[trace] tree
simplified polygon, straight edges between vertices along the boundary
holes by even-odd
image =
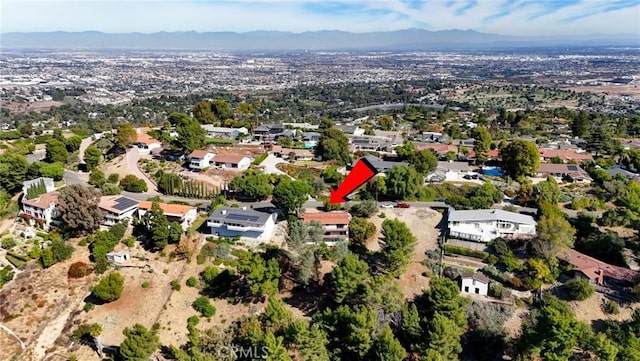
[[[408,344],[411,351],[415,349],[419,343],[423,342],[422,327],[420,323],[420,316],[414,302],[409,305],[403,303],[401,310],[401,315],[402,317],[400,327],[400,332],[401,338],[407,346]]]
[[[356,304],[360,303],[363,291],[366,291],[365,284],[369,277],[368,266],[364,261],[360,260],[358,256],[354,254],[347,254],[332,271],[329,275],[330,283],[335,292],[334,301],[339,304],[345,303],[350,304]]]
[[[200,296],[194,301],[192,305],[195,310],[199,312],[202,316],[209,318],[213,316],[215,316],[214,315],[216,311],[215,307],[211,304],[208,297],[204,296]]]
[[[106,302],[110,302],[119,299],[123,289],[124,285],[124,278],[117,272],[113,272],[108,275],[100,280],[99,283],[92,288],[92,294],[99,299]]]
[[[106,183],[105,174],[101,171],[98,169],[94,169],[90,174],[89,180],[89,184],[93,185],[97,187],[100,187]]]
[[[119,186],[125,190],[129,192],[140,193],[146,192],[148,189],[147,183],[142,179],[139,178],[131,174],[127,174],[124,178],[120,180]]]
[[[115,139],[118,146],[126,150],[129,146],[137,141],[137,133],[135,129],[129,124],[123,124],[118,127],[117,132]]]
[[[45,163],[41,165],[40,170],[40,176],[45,177],[52,178],[56,181],[62,180],[64,176],[64,171],[65,171],[63,163],[55,162],[57,163]]]
[[[561,197],[561,193],[559,188],[554,178],[550,176],[544,181],[537,184],[534,189],[534,199],[538,205],[544,202],[550,204],[555,205],[559,202]]]
[[[79,185],[71,185],[62,189],[58,197],[58,209],[62,219],[69,228],[77,233],[83,234],[93,232],[99,228],[103,220],[103,214],[98,206],[100,198],[100,193],[92,188],[86,187]]]
[[[394,196],[401,199],[404,199],[412,197],[417,193],[419,187],[422,183],[422,179],[413,167],[401,166],[394,166],[388,171],[384,181],[387,190],[387,194]]]
[[[429,149],[424,150],[415,152],[409,159],[409,163],[413,166],[418,173],[422,175],[426,175],[432,172],[436,169],[438,161],[433,151]]]
[[[175,141],[176,145],[186,153],[190,153],[197,149],[201,149],[205,144],[206,131],[201,126],[197,120],[188,117],[186,118],[182,118],[176,126],[176,131],[178,135]]]
[[[99,165],[102,160],[102,153],[96,146],[92,145],[88,147],[87,147],[84,153],[84,160],[87,166],[87,170],[92,170]]]
[[[468,302],[466,298],[460,297],[460,291],[457,283],[447,278],[439,277],[430,279],[429,289],[424,292],[426,304],[427,317],[430,317],[437,313],[449,319],[454,320],[456,325],[461,329],[466,324],[465,309]]]
[[[229,184],[229,189],[235,192],[241,193],[250,198],[256,200],[263,200],[273,193],[274,188],[270,181],[269,175],[264,174],[246,174],[241,177],[235,177]]]
[[[508,144],[501,153],[503,158],[508,175],[515,179],[519,179],[525,176],[534,174],[538,169],[540,162],[540,155],[536,146],[533,142],[522,140],[515,140]]]
[[[193,116],[199,123],[204,124],[214,124],[216,121],[216,117],[212,111],[212,106],[211,102],[207,101],[200,101],[192,108],[192,112]]]
[[[343,165],[348,164],[351,160],[351,154],[349,150],[349,143],[348,139],[340,129],[328,128],[323,131],[316,148],[316,154],[319,154],[323,160],[334,160],[338,162],[338,164]]]
[[[455,321],[448,318],[440,313],[436,312],[431,320],[427,334],[428,338],[428,349],[433,350],[445,360],[458,360],[458,355],[462,350],[460,339],[461,329],[456,325]]]
[[[155,329],[148,330],[142,325],[136,324],[131,328],[124,328],[123,332],[125,339],[120,346],[119,350],[119,354],[122,360],[127,361],[147,361],[159,346],[159,340]]]
[[[378,120],[378,123],[381,129],[387,131],[392,129],[394,125],[393,117],[389,115],[385,114],[386,115],[382,115]]]
[[[143,220],[143,224],[146,226],[147,234],[150,234],[153,247],[157,249],[161,249],[165,247],[170,243],[177,243],[182,233],[182,227],[176,222],[169,222],[167,217],[162,210],[157,202],[152,202],[152,206],[151,211],[146,213]]]
[[[216,118],[220,121],[223,121],[227,119],[233,118],[233,114],[230,106],[228,102],[223,99],[215,99],[211,104],[211,109]]]
[[[364,242],[375,234],[376,228],[373,223],[368,221],[363,218],[355,217],[350,220],[349,225],[349,234],[351,239],[357,244],[364,246]]]
[[[587,331],[587,326],[576,320],[573,314],[567,305],[554,296],[547,294],[543,299],[543,305],[541,309],[533,313],[531,324],[525,324],[520,342],[523,356],[539,356],[546,360],[552,360],[557,361],[570,359],[573,354],[573,350],[577,346],[580,339],[584,337]]]
[[[564,284],[564,288],[570,298],[574,300],[582,301],[592,296],[595,291],[593,285],[589,284],[588,280],[582,279],[573,279],[568,281]]]
[[[398,146],[396,149],[396,153],[399,159],[402,160],[408,160],[413,157],[416,151],[415,147],[413,143],[409,141],[405,141],[402,146]]]
[[[376,202],[373,200],[365,200],[353,205],[349,210],[349,212],[352,216],[357,217],[367,218],[369,217],[377,212]]]
[[[296,250],[300,250],[303,244],[307,241],[308,235],[307,225],[301,220],[296,218],[288,223],[288,230],[287,243],[292,249]]]
[[[563,215],[544,215],[538,220],[537,227],[537,236],[532,245],[537,254],[544,256],[548,260],[554,257],[561,249],[573,246],[575,238],[575,230]]]
[[[394,336],[392,331],[388,324],[383,327],[382,332],[374,342],[372,349],[373,359],[383,361],[402,361],[407,353],[400,343]]]
[[[281,271],[278,263],[276,259],[270,259],[266,261],[258,254],[246,251],[239,256],[237,270],[243,276],[252,292],[259,296],[276,294],[278,290],[281,275]]]
[[[47,142],[46,147],[46,158],[48,162],[55,162],[66,163],[68,159],[68,152],[65,144],[61,141],[52,138]]]
[[[264,349],[266,354],[264,359],[268,361],[291,361],[291,357],[288,355],[287,350],[283,344],[283,337],[281,336],[276,337],[271,331],[267,331],[265,336],[264,345]]]
[[[25,156],[10,152],[6,152],[0,155],[0,186],[9,193],[12,194],[16,192],[22,188],[22,185],[26,178],[29,166]]]
[[[380,255],[385,267],[386,271],[395,276],[399,276],[404,270],[413,256],[416,239],[404,222],[397,220],[386,219],[382,224],[382,234]]]
[[[525,267],[525,272],[526,276],[524,277],[525,286],[530,289],[537,289],[545,282],[549,282],[553,281],[551,272],[548,266],[543,259],[537,258],[531,258],[526,261]]]
[[[319,324],[315,323],[309,327],[308,322],[302,321],[295,321],[291,328],[295,330],[294,337],[294,341],[297,350],[304,361],[330,361],[329,354],[326,347],[329,341],[327,339],[327,335],[320,329]]]
[[[70,258],[74,250],[72,246],[68,244],[60,238],[54,238],[49,247],[44,249],[41,256],[40,260],[43,267],[47,268],[51,266],[56,263],[61,262],[65,260]]]
[[[297,213],[299,209],[305,202],[308,198],[309,194],[311,194],[313,190],[306,182],[298,180],[292,181],[286,180],[281,182],[274,188],[272,202],[275,206],[284,210],[285,212],[290,213],[294,211]]]
[[[72,137],[66,138],[64,142],[68,152],[72,153],[79,150],[80,147],[82,142],[82,138],[81,137],[77,135],[73,135]]]
[[[491,143],[492,141],[491,136],[488,131],[485,127],[480,126],[475,129],[474,136],[474,144],[473,149],[475,153],[476,157],[476,162],[482,164],[487,161],[487,157],[486,153],[490,150]]]

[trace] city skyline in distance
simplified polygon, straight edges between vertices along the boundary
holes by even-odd
[[[147,0],[125,1],[103,1],[83,0],[69,1],[47,0],[30,1],[8,0],[0,4],[0,33],[65,31],[72,32],[95,31],[109,33],[145,33],[194,31],[199,32],[227,32],[278,31],[299,33],[327,30],[337,30],[354,33],[395,31],[405,29],[422,29],[432,31],[455,29],[465,30],[470,29],[485,33],[520,36],[568,36],[598,34],[613,36],[620,34],[640,36],[640,0],[565,0],[553,1],[515,0],[437,0],[431,1],[401,0],[301,1],[245,0],[229,1],[207,0],[177,0],[156,2]]]

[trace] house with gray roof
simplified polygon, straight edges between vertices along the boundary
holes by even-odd
[[[536,232],[536,222],[532,216],[496,209],[464,210],[455,210],[451,208],[448,213],[448,230],[449,238],[463,239],[480,242],[488,242],[499,237],[507,239],[512,238],[527,238],[535,236]]]
[[[271,238],[275,229],[277,213],[272,214],[261,212],[245,208],[222,207],[216,209],[207,220],[207,225],[210,229],[212,234],[221,237],[236,237],[249,238],[264,242],[268,242]]]
[[[386,161],[372,155],[365,155],[363,158],[367,160],[377,171],[379,173],[384,173],[388,172],[391,168],[395,167],[404,166],[408,166],[408,163],[404,162]],[[352,166],[356,164],[354,162]]]
[[[364,129],[359,127],[356,125],[336,125],[333,127],[341,131],[346,135],[355,136],[360,136],[364,135],[365,131]]]

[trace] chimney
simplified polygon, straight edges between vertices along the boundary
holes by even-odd
[[[225,209],[221,210],[221,214],[224,215],[228,214],[227,213],[227,211],[228,210]]]

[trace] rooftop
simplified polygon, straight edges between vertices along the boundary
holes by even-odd
[[[189,211],[197,209],[194,207],[185,205],[173,204],[161,203],[157,203],[158,205],[165,215],[177,216],[182,217],[186,215]],[[147,201],[141,201],[138,205],[138,209],[143,209],[148,211],[152,209],[153,202]]]
[[[206,157],[206,155],[210,153],[206,150],[194,150],[189,154],[189,158],[193,158],[202,159]]]
[[[603,269],[605,276],[616,280],[632,282],[640,276],[640,272],[636,271],[630,269],[608,264],[583,254],[573,249],[567,249],[560,254],[558,258],[565,260],[579,270],[588,275],[590,275],[598,269]]]
[[[102,209],[112,213],[121,214],[126,212],[137,207],[139,202],[136,200],[127,197],[125,196],[115,195],[113,196],[104,196],[100,198],[99,207]]]
[[[267,213],[257,211],[250,209],[227,207],[222,207],[215,209],[208,219],[210,221],[219,221],[225,223],[230,223],[246,225],[253,224],[265,224],[266,222],[272,215]]]
[[[313,221],[317,221],[325,225],[331,225],[340,224],[345,225],[349,224],[350,216],[348,212],[344,211],[322,212],[318,211],[314,209],[306,209],[303,215],[303,220],[305,223],[309,223]]]
[[[469,278],[488,284],[490,281],[487,277],[483,275],[478,273],[466,272],[462,272],[460,276],[463,279],[469,279]]]
[[[35,198],[31,199],[24,199],[22,203],[33,207],[38,208],[44,209],[49,208],[51,204],[58,204],[58,200],[59,192],[53,191],[54,192],[45,193]]]
[[[513,212],[506,211],[498,209],[461,210],[455,210],[451,209],[449,212],[448,221],[462,222],[485,221],[492,221],[503,220],[521,224],[533,225],[537,224],[533,217]]]
[[[219,154],[215,155],[214,160],[216,162],[226,163],[237,164],[245,158],[247,158],[246,156],[239,154]]]

